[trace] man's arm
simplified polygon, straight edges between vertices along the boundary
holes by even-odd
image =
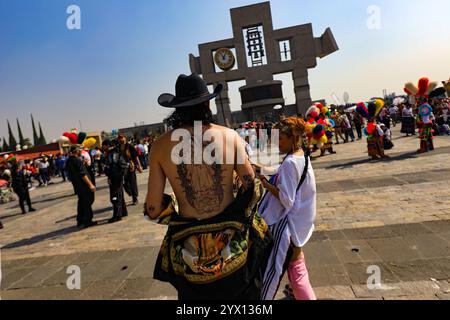
[[[250,185],[254,182],[255,177],[255,173],[247,155],[245,148],[245,144],[241,137],[236,133],[235,134],[236,159],[235,165],[236,164],[235,168],[238,175],[242,183],[245,190],[247,190]]]
[[[82,178],[83,180],[88,186],[92,192],[96,192],[96,187],[95,187],[87,176],[88,175],[84,175]]]
[[[166,176],[163,171],[161,167],[159,162],[159,158],[158,149],[160,149],[160,146],[156,145],[151,149],[150,156],[150,170],[148,184],[148,191],[144,210],[144,214],[149,216],[152,219],[156,219],[161,213],[165,208],[162,207],[164,192],[166,181]]]
[[[96,192],[96,188],[95,187],[90,180],[85,169],[84,165],[84,161],[78,158],[77,168],[81,176],[83,181],[87,184],[89,188],[92,192]]]

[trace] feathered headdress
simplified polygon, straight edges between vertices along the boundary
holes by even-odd
[[[437,86],[437,82],[430,82],[429,78],[425,77],[419,79],[417,87],[411,82],[406,83],[405,86],[404,91],[409,95],[416,96],[414,97],[428,98],[430,94]]]

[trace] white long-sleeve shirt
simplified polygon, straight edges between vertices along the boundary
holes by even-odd
[[[277,223],[287,215],[292,244],[297,247],[303,247],[309,240],[314,230],[314,223],[316,215],[316,184],[315,177],[311,162],[309,162],[306,178],[298,192],[296,190],[300,181],[305,165],[305,156],[289,155],[281,165],[276,175],[274,183],[279,190],[280,201],[269,192],[260,204],[260,212],[268,225],[272,225]]]

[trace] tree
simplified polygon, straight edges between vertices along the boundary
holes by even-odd
[[[9,120],[7,120],[8,129],[9,139],[9,145],[11,150],[14,151],[16,150],[17,142],[14,136],[10,126]]]
[[[19,123],[18,118],[16,118],[18,130],[19,140],[19,144],[21,145],[22,149],[25,144],[25,140],[23,136],[21,128]]]
[[[39,138],[37,134],[34,121],[33,116],[31,113],[32,128],[33,130],[33,142],[35,146],[38,146],[39,144]]]
[[[26,145],[27,149],[32,148],[33,146],[33,144],[32,144],[30,139],[29,138],[25,138],[23,142],[22,149],[23,150]]]
[[[6,141],[5,137],[3,137],[3,144],[2,148],[4,152],[10,151],[10,149]]]
[[[45,145],[47,144],[46,141],[45,137],[44,137],[40,122],[39,123],[39,133],[40,131],[39,142],[40,144],[38,145]]]

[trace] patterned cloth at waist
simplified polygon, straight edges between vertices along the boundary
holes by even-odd
[[[218,289],[227,291],[237,289],[240,280],[243,285],[256,275],[251,274],[258,271],[265,252],[269,252],[272,241],[268,231],[268,227],[264,220],[257,214],[256,209],[262,193],[261,183],[258,181],[246,191],[241,188],[236,199],[220,214],[212,218],[200,221],[181,217],[173,210],[172,214],[162,221],[169,226],[158,256],[154,273],[154,278],[161,281],[169,282],[179,291],[190,292],[200,285],[202,294],[214,294]]]

